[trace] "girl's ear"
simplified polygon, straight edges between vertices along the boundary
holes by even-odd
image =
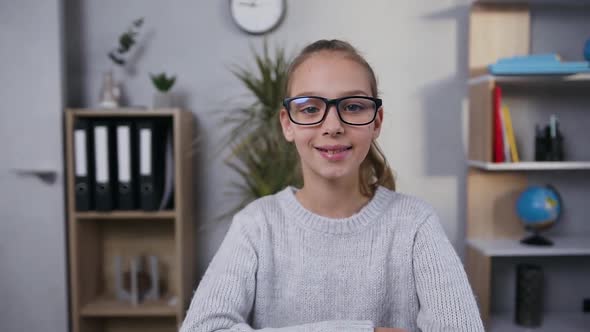
[[[373,135],[373,139],[377,139],[380,133],[382,127],[383,117],[383,107],[380,107],[378,111],[377,112],[376,118],[374,122]]]
[[[293,133],[293,125],[290,120],[286,108],[281,108],[279,117],[284,137],[288,142],[292,142],[294,140]]]

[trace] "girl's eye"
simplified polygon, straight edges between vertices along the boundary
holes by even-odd
[[[315,114],[320,111],[319,110],[317,107],[312,106],[308,106],[308,107],[301,108],[299,111],[300,113],[309,114]]]
[[[363,110],[364,108],[364,106],[359,104],[349,104],[344,107],[344,109],[345,111],[350,112],[358,112]]]

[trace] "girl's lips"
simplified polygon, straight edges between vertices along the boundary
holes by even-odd
[[[330,161],[339,161],[345,159],[350,153],[352,146],[319,146],[314,148],[320,153],[320,155],[324,158]]]

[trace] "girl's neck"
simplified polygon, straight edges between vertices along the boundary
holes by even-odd
[[[344,218],[349,217],[360,211],[364,207],[371,198],[361,195],[358,179],[350,181],[329,181],[316,179],[316,181],[307,181],[301,190],[297,191],[296,196],[301,205],[313,213],[330,218]]]

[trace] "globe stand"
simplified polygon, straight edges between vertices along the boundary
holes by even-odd
[[[530,245],[543,246],[552,246],[553,242],[550,240],[540,235],[536,232],[533,233],[533,234],[527,237],[523,238],[520,242],[524,244]]]

